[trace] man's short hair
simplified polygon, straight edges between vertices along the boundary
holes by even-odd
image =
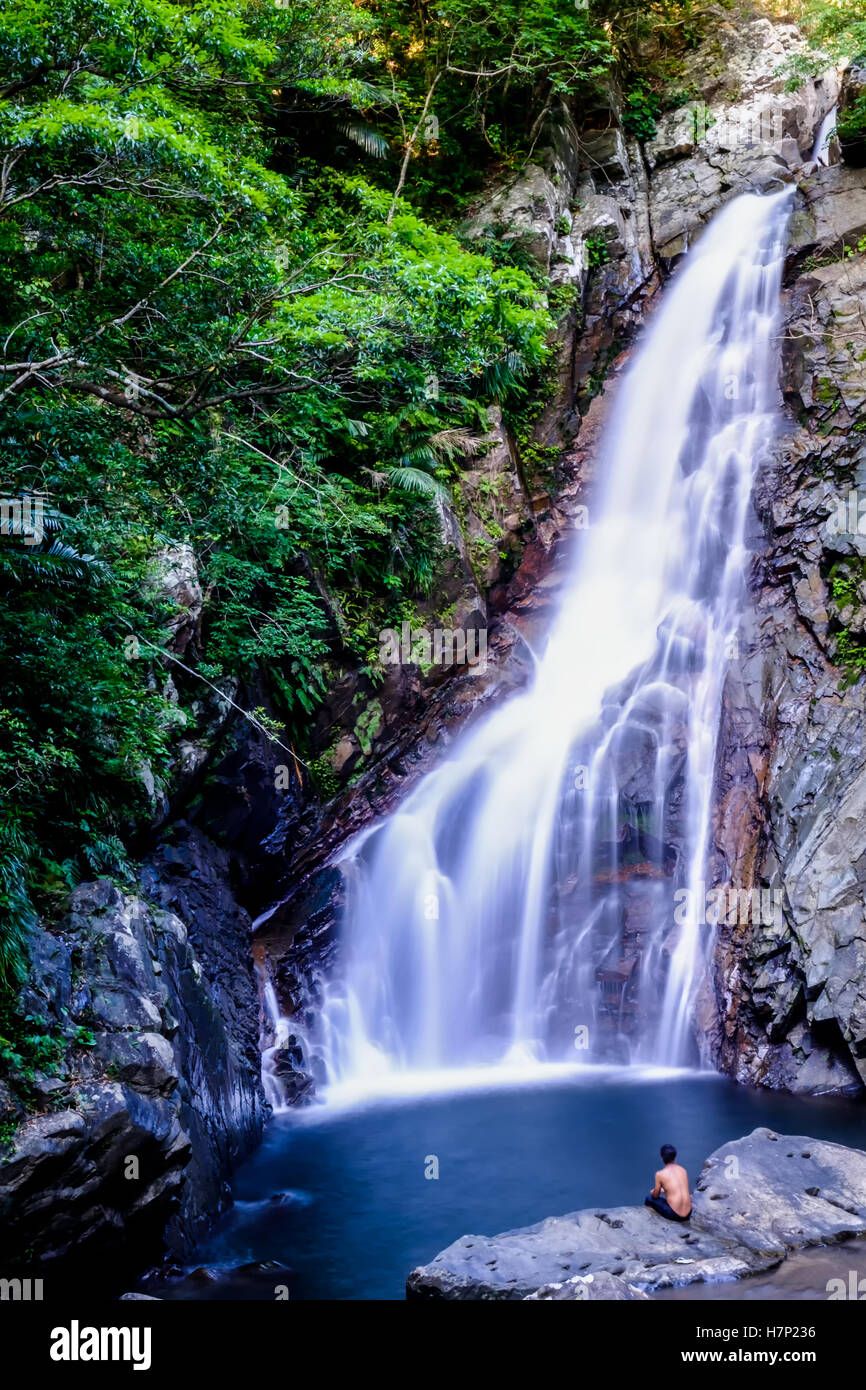
[[[677,1151],[672,1145],[666,1144],[661,1147],[660,1153],[662,1160],[666,1164],[676,1161]]]

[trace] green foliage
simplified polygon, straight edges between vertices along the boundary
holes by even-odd
[[[309,763],[309,771],[317,791],[323,801],[327,801],[337,794],[340,785],[338,779],[333,770],[333,748],[330,748]]]
[[[699,103],[701,100],[699,88],[694,83],[684,88],[673,87],[667,90],[664,94],[661,101],[661,108],[665,111],[673,111],[692,103]]]
[[[0,657],[6,677],[0,707],[0,776],[7,791],[0,817],[0,989],[19,983],[35,906],[50,911],[83,874],[124,874],[127,851],[170,786],[177,732],[195,729],[212,685],[264,670],[283,717],[299,739],[325,687],[325,660],[344,650],[366,660],[377,632],[403,604],[432,585],[439,542],[434,506],[454,465],[447,441],[530,378],[545,360],[549,321],[533,281],[520,268],[472,253],[394,196],[393,143],[397,114],[412,110],[412,93],[391,81],[384,17],[346,0],[171,2],[167,0],[7,0],[0,46],[0,154],[8,174],[0,190],[0,327],[6,346],[0,369],[0,496],[44,498],[44,529],[37,541],[13,525],[0,534]],[[181,543],[193,549],[205,598],[198,632],[180,667],[171,652],[173,604],[161,593],[156,555]]]
[[[852,104],[839,114],[837,125],[837,133],[840,140],[844,143],[866,140],[866,93],[861,93]]]
[[[30,1014],[23,1015],[11,1005],[8,997],[0,999],[0,1075],[10,1083],[20,1098],[28,1105],[33,1099],[33,1084],[37,1071],[49,1076],[56,1075],[60,1068],[65,1050],[64,1040],[56,1034],[42,1016]]]
[[[843,670],[842,688],[846,688],[857,681],[866,669],[866,642],[860,634],[853,632],[841,621],[846,612],[861,607],[860,590],[864,577],[864,566],[862,560],[839,560],[832,568],[829,578],[831,599],[837,611],[834,623],[834,660]]]
[[[861,0],[800,0],[798,20],[816,47],[834,58],[854,58],[866,56],[866,13]]]
[[[585,239],[589,268],[598,268],[608,263],[610,259],[610,253],[606,237],[603,232],[599,231],[591,234]]]
[[[622,122],[625,129],[640,139],[652,139],[656,132],[656,123],[661,107],[661,100],[657,95],[642,86],[636,86],[626,93],[622,117]]]
[[[35,921],[35,912],[26,887],[26,867],[29,849],[25,834],[24,816],[16,815],[14,807],[5,806],[0,821],[0,920],[3,924],[0,934],[0,997],[11,992],[24,981],[26,968],[26,946],[28,933]],[[9,720],[8,711],[0,710],[0,720],[5,724]],[[0,753],[0,774],[4,770]]]
[[[378,127],[386,131],[394,153],[409,153],[406,186],[417,206],[460,215],[490,169],[517,167],[538,147],[547,119],[566,105],[603,99],[605,83],[614,75],[628,86],[633,78],[647,75],[645,52],[661,43],[678,51],[694,43],[701,30],[704,0],[650,0],[638,7],[623,0],[593,0],[587,5],[548,0],[441,0],[434,7],[410,0],[358,0],[376,20],[370,54],[386,67],[395,87],[393,104],[375,110]]]
[[[552,286],[548,298],[549,309],[553,317],[558,321],[566,314],[576,308],[580,308],[581,296],[579,286],[574,282],[566,282]]]
[[[863,60],[866,56],[866,13],[861,0],[803,0],[800,18],[816,52],[812,57],[814,69],[825,64],[828,58]],[[837,132],[847,162],[861,164],[866,163],[866,96],[862,92],[838,111]]]
[[[561,105],[595,99],[612,73],[626,80],[629,127],[642,133],[657,102],[638,55],[648,37],[688,43],[699,9],[689,0],[654,0],[639,9],[610,0],[579,7],[552,0],[439,0],[436,6],[396,0],[5,0],[0,53],[0,441],[0,499],[42,498],[43,530],[37,538],[15,523],[0,532],[0,786],[0,992],[12,993],[24,975],[27,937],[37,909],[51,914],[85,874],[124,875],[172,785],[178,735],[203,733],[215,695],[230,679],[264,678],[283,725],[302,748],[327,681],[353,660],[374,673],[378,634],[433,590],[441,543],[436,504],[455,484],[466,439],[485,431],[491,403],[520,415],[541,395],[552,330],[541,272],[515,242],[493,235],[467,249],[448,226],[490,174],[529,158]],[[201,616],[182,656],[173,646],[179,615],[161,583],[159,555],[189,546],[204,594]],[[552,463],[524,439],[528,472]],[[608,248],[591,242],[590,264],[604,264]]]
[[[382,114],[395,149],[406,148],[406,136],[423,120],[412,146],[408,186],[420,207],[441,206],[443,193],[456,211],[479,184],[486,165],[519,163],[536,144],[544,119],[562,99],[587,90],[615,63],[616,51],[605,23],[607,4],[584,6],[544,0],[439,0],[435,7],[398,0],[371,0],[363,5],[378,19],[373,52],[394,76],[398,96],[393,109]]]

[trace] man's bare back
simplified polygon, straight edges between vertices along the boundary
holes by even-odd
[[[677,1152],[672,1145],[666,1144],[660,1149],[664,1167],[655,1173],[654,1187],[645,1200],[645,1204],[667,1219],[675,1221],[687,1221],[691,1213],[691,1203],[688,1176],[684,1167],[676,1162]]]
[[[669,1205],[676,1214],[682,1217],[688,1216],[691,1211],[691,1202],[688,1175],[686,1170],[681,1164],[669,1163],[655,1174],[655,1184],[652,1195],[656,1197],[663,1193]]]

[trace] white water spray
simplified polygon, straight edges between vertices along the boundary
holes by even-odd
[[[838,109],[835,105],[825,117],[818,132],[811,155],[811,160],[828,168],[833,161],[832,157],[831,144],[836,134]]]
[[[603,482],[587,531],[580,533],[558,615],[531,688],[496,709],[409,795],[399,810],[359,840],[342,866],[349,881],[339,973],[329,982],[313,1047],[330,1083],[372,1083],[390,1073],[534,1061],[627,1061],[678,1066],[694,1058],[693,1003],[709,946],[697,924],[675,926],[674,890],[699,890],[706,868],[722,688],[736,642],[747,558],[744,540],[752,481],[773,436],[777,371],[776,316],[790,194],[745,195],[722,210],[681,267],[619,390],[599,471]]]
[[[264,969],[259,968],[260,990],[263,1008],[263,1019],[267,1034],[271,1040],[262,1050],[262,1082],[266,1098],[276,1114],[287,1109],[283,1088],[277,1072],[277,1065],[281,1051],[288,1046],[291,1034],[291,1021],[281,1014],[274,986]]]

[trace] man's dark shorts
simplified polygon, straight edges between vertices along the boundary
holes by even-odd
[[[685,1216],[681,1216],[674,1211],[663,1196],[655,1197],[649,1194],[645,1199],[645,1205],[653,1209],[667,1219],[677,1222],[687,1222],[690,1218],[690,1214]]]

